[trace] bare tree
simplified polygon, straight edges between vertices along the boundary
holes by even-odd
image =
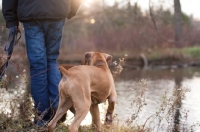
[[[180,0],[174,0],[174,27],[175,35],[175,39],[177,46],[180,46],[181,45],[181,41],[183,37],[182,24],[182,14]]]

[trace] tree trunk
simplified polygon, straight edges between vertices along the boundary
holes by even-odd
[[[180,47],[182,42],[183,37],[182,24],[182,16],[181,7],[180,0],[174,0],[174,25],[175,37],[175,41],[177,46]]]

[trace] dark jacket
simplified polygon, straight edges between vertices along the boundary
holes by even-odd
[[[82,0],[2,0],[2,12],[6,21],[6,27],[9,28],[13,26],[17,26],[19,25],[19,21],[23,22],[24,21],[38,20],[47,19],[55,19],[72,18],[76,13],[80,5]]]

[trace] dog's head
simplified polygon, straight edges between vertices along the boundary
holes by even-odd
[[[86,52],[85,55],[85,65],[91,65],[95,66],[100,65],[107,65],[107,66],[111,64],[112,62],[112,56],[108,54],[104,53],[96,52],[92,51],[90,52]]]

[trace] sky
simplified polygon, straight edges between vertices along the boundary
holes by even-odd
[[[183,12],[190,16],[191,15],[193,15],[193,17],[199,20],[200,20],[200,0],[180,0],[181,4],[182,12]],[[152,5],[156,7],[157,6],[158,8],[160,4],[161,5],[165,8],[169,8],[172,9],[173,5],[173,1],[175,0],[151,0]],[[132,4],[136,2],[137,2],[140,7],[144,10],[148,10],[149,8],[149,0],[130,0]],[[109,5],[111,5],[116,1],[114,0],[103,0]],[[117,1],[121,2],[123,1],[127,1],[129,0],[115,0]]]

